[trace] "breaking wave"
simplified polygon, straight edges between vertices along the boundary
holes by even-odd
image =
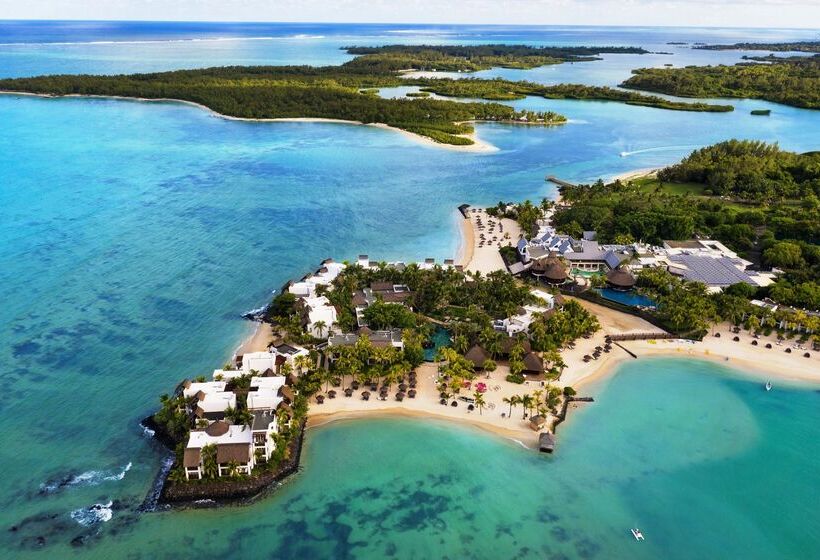
[[[79,524],[85,527],[89,527],[109,521],[113,516],[113,511],[111,507],[114,503],[110,501],[105,504],[101,504],[97,503],[85,508],[81,508],[71,511],[70,517]]]
[[[51,480],[41,484],[40,489],[40,494],[52,494],[64,489],[76,486],[95,486],[107,481],[118,481],[123,480],[126,474],[132,468],[132,463],[130,462],[118,471],[100,471],[96,470],[88,471],[75,475],[68,475],[59,479]]]

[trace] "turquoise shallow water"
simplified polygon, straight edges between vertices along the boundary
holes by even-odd
[[[309,432],[302,471],[271,498],[248,507],[148,514],[129,525],[127,517],[114,517],[99,539],[83,549],[83,557],[172,558],[184,553],[208,559],[237,555],[253,558],[614,558],[810,558],[820,553],[819,475],[820,459],[820,394],[816,391],[778,386],[767,394],[758,380],[750,380],[712,363],[671,359],[646,359],[624,365],[614,377],[587,390],[597,401],[573,412],[561,433],[555,456],[538,455],[507,440],[466,427],[433,420],[381,419],[342,422]],[[103,483],[95,490],[100,494],[134,488],[128,477],[122,482]],[[628,531],[638,525],[648,540],[637,544]],[[70,546],[55,545],[51,552],[70,555]]]
[[[607,103],[526,99],[515,105],[561,111],[573,121],[556,129],[481,125],[478,134],[501,149],[485,156],[424,147],[396,133],[366,127],[298,123],[256,124],[227,121],[179,104],[0,96],[0,376],[5,391],[0,395],[0,519],[2,547],[14,557],[174,557],[194,551],[204,558],[225,556],[238,549],[249,557],[495,556],[550,557],[684,557],[688,550],[712,558],[725,547],[728,556],[785,558],[817,555],[816,515],[806,504],[817,500],[817,392],[777,390],[762,401],[758,385],[714,375],[714,366],[677,363],[661,368],[640,362],[597,390],[605,398],[562,428],[561,452],[554,458],[535,457],[508,443],[450,426],[379,421],[340,425],[311,434],[305,473],[274,497],[247,509],[143,515],[134,511],[150,487],[162,456],[136,424],[181,377],[206,373],[227,358],[250,327],[238,315],[265,302],[273,289],[327,257],[350,258],[362,251],[383,259],[453,256],[458,244],[456,205],[554,195],[545,174],[580,181],[674,161],[695,147],[732,137],[761,138],[801,152],[820,146],[820,113],[756,102],[734,101],[739,110],[723,115],[679,113]],[[31,42],[0,46],[0,75],[160,69],[223,63],[339,62],[338,45],[357,42],[492,40],[662,45],[665,40],[742,39],[738,32],[599,29],[412,29],[278,29],[284,40],[190,42],[205,31],[175,28],[111,30],[84,28],[11,31],[2,23],[2,42]],[[86,528],[89,506],[114,501],[111,521]],[[590,81],[613,81],[620,67],[603,62]],[[624,531],[638,522],[649,540],[637,550]],[[769,119],[750,117],[748,110],[762,106],[774,109]],[[95,535],[99,537],[76,549],[68,543],[79,535]],[[798,38],[792,31],[770,31],[760,38]],[[92,44],[111,35],[118,40],[160,42]],[[615,403],[624,402],[628,415],[615,416]]]

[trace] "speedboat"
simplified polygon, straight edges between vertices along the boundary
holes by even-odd
[[[639,529],[635,528],[634,528],[630,530],[636,540],[639,541],[643,541],[644,537],[642,533]]]
[[[767,392],[772,390],[772,383],[769,381],[767,381],[765,385],[765,389]]]

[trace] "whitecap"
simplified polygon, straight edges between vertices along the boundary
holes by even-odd
[[[111,508],[114,502],[110,501],[105,504],[96,503],[86,508],[80,508],[70,512],[70,517],[79,524],[85,527],[88,527],[109,521],[113,516],[113,511]]]

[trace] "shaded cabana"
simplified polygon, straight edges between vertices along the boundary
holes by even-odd
[[[620,266],[609,271],[606,276],[607,284],[613,289],[621,291],[626,291],[630,290],[635,286],[636,280],[633,274],[629,270],[622,266]]]
[[[536,431],[540,431],[546,423],[546,418],[541,415],[536,415],[531,417],[529,423],[531,428]]]

